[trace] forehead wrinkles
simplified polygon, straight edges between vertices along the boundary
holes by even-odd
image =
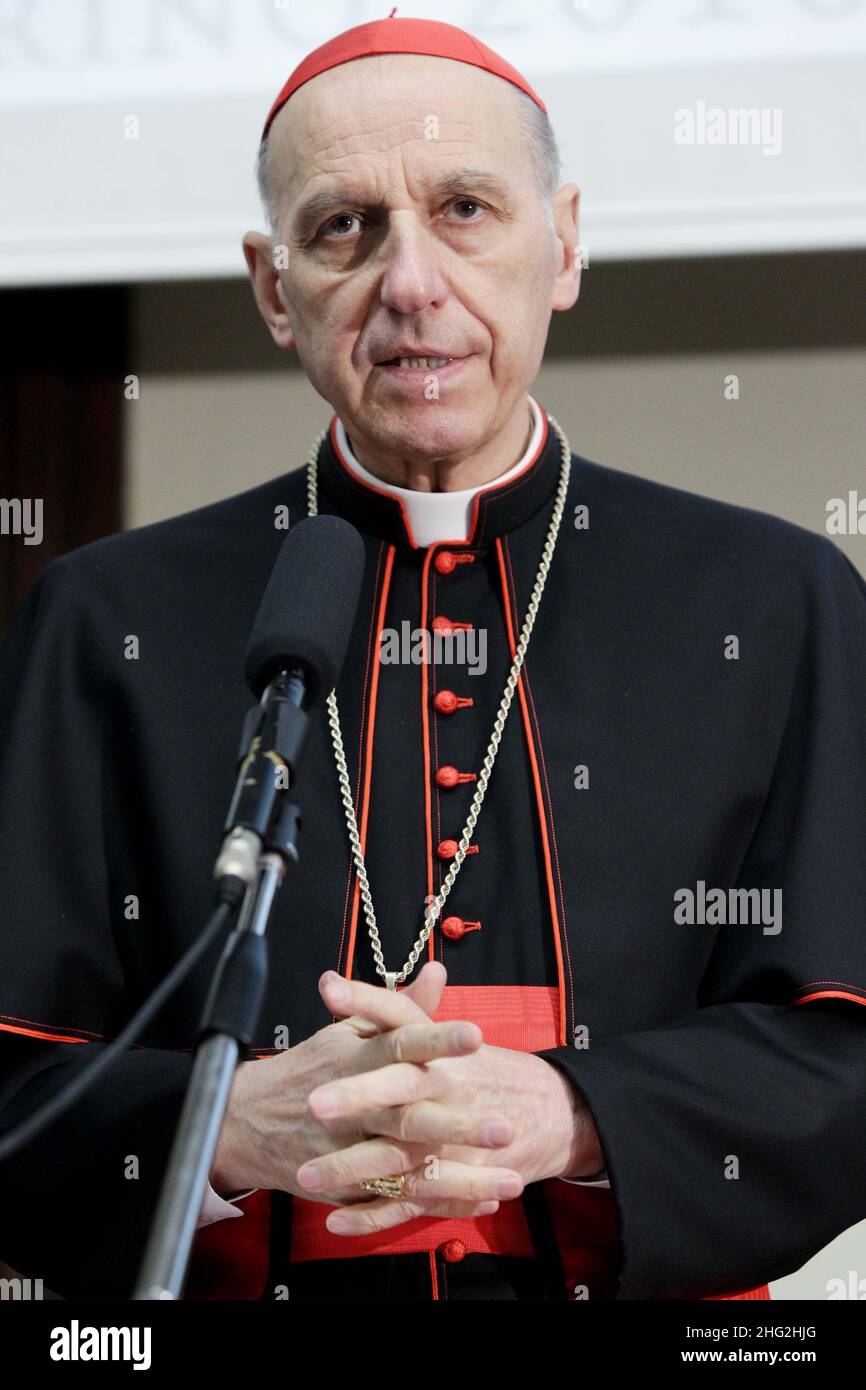
[[[436,139],[427,138],[425,121],[404,117],[393,122],[386,121],[373,128],[362,131],[348,129],[336,136],[329,135],[325,143],[319,144],[315,138],[304,141],[297,155],[290,160],[293,188],[304,187],[311,178],[329,174],[342,176],[349,181],[361,170],[382,170],[398,166],[421,168],[430,161],[438,162],[458,154],[466,163],[467,146],[471,146],[475,154],[472,163],[486,162],[484,142],[479,142],[477,128],[469,122],[440,123]]]
[[[417,122],[403,122],[401,131],[385,128],[373,137],[353,135],[335,141],[324,150],[309,155],[304,167],[293,166],[293,176],[288,184],[289,206],[296,207],[314,195],[338,188],[369,203],[386,203],[406,197],[423,200],[429,188],[450,172],[481,167],[507,186],[514,179],[507,162],[490,156],[480,149],[469,126],[453,127],[451,140],[429,140],[416,134]]]
[[[414,146],[425,152],[430,146],[461,145],[477,139],[477,132],[467,123],[450,122],[447,129],[440,123],[437,139],[426,138],[424,121],[404,117],[394,123],[386,122],[372,129],[361,131],[349,130],[319,146],[315,140],[309,143],[309,158],[318,165],[331,167],[373,154],[389,154],[403,150],[410,152]]]

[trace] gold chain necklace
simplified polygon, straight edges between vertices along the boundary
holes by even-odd
[[[426,923],[401,971],[386,970],[352,797],[335,692],[328,694],[327,706],[343,807],[370,940],[377,972],[390,990],[409,978],[440,915],[468,851],[499,747],[506,719],[512,703],[552,559],[564,509],[571,468],[571,449],[564,432],[552,416],[547,419],[560,440],[562,464],[553,510],[534,586],[489,743],[458,849],[440,890],[426,910]],[[308,516],[318,515],[318,456],[327,428],[316,437],[307,462]]]

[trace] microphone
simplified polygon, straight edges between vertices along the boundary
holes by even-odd
[[[324,515],[302,520],[289,531],[273,569],[254,624],[245,664],[245,677],[257,699],[278,670],[293,664],[303,670],[307,709],[337,684],[357,606],[364,563],[364,545],[357,530],[339,517]]]
[[[309,711],[335,687],[340,674],[357,607],[364,564],[364,545],[357,530],[339,517],[324,515],[303,520],[289,530],[270,576],[253,627],[245,661],[245,678],[259,702],[248,711],[242,731],[237,781],[225,825],[223,843],[214,869],[218,900],[238,901],[240,892],[253,883],[262,851],[272,837],[283,794],[294,783],[307,732]],[[296,857],[292,833],[280,837],[279,849]],[[295,807],[289,830],[295,829],[300,820]]]

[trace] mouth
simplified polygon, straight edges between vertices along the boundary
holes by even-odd
[[[376,363],[377,367],[403,371],[415,371],[419,372],[440,371],[454,364],[461,363],[468,359],[461,357],[428,354],[430,355],[398,356]]]

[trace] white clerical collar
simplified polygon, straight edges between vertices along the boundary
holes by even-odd
[[[336,442],[347,467],[363,482],[399,499],[408,518],[416,545],[422,548],[443,540],[465,541],[469,534],[473,500],[478,493],[490,488],[499,487],[516,477],[536,457],[542,438],[544,423],[541,408],[530,394],[529,403],[533,418],[533,430],[527,449],[518,461],[502,475],[478,487],[458,491],[429,493],[405,488],[384,481],[369,472],[357,459],[351,449],[342,420],[336,417]]]

